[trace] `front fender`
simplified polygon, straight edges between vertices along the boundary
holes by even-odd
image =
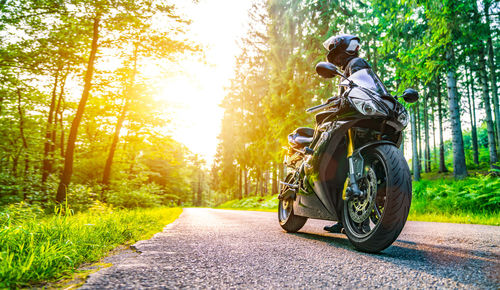
[[[352,155],[352,159],[353,163],[354,171],[356,178],[359,178],[363,176],[364,160],[361,153],[365,150],[371,147],[382,144],[387,144],[392,145],[398,147],[396,146],[398,145],[393,142],[385,140],[378,140],[366,144],[359,148],[355,149]]]

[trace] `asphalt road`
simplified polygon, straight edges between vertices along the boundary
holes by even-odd
[[[369,254],[356,251],[344,235],[323,232],[323,226],[331,223],[310,219],[298,234],[287,234],[279,227],[276,213],[193,208],[184,210],[179,219],[149,240],[138,242],[134,247],[136,251],[127,250],[105,260],[114,264],[91,275],[82,289],[123,288],[209,288],[222,289],[233,288],[370,288],[374,287],[417,288],[500,288],[500,227],[490,226],[416,222],[408,222],[396,242],[390,247],[379,254]]]

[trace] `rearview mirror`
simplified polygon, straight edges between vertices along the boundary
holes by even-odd
[[[417,101],[419,97],[418,93],[416,90],[409,88],[404,91],[402,96],[405,101],[409,103],[413,103],[417,102]]]
[[[319,62],[316,66],[316,72],[321,76],[325,78],[332,78],[336,76],[336,75],[340,75],[336,66],[328,62]]]

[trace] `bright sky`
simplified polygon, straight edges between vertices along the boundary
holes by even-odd
[[[179,13],[184,14],[192,20],[186,39],[197,40],[198,44],[204,46],[205,56],[205,63],[193,58],[184,59],[179,62],[178,74],[165,78],[160,85],[160,93],[157,97],[166,101],[169,105],[166,113],[172,118],[172,136],[178,141],[185,144],[192,152],[200,155],[206,160],[208,165],[212,163],[216,150],[223,112],[219,105],[225,95],[225,87],[229,85],[229,81],[233,74],[235,59],[240,50],[236,42],[246,31],[246,25],[248,21],[248,14],[251,4],[250,0],[201,0],[197,3],[187,0],[175,0]]]

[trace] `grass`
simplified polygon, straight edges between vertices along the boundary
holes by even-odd
[[[163,208],[124,210],[114,210],[102,204],[95,206],[85,213],[71,214],[63,214],[64,209],[58,208],[55,215],[44,216],[39,209],[19,203],[17,207],[11,206],[0,213],[0,288],[13,288],[30,286],[34,283],[45,281],[53,281],[70,275],[83,263],[97,261],[118,245],[148,238],[157,232],[161,231],[165,225],[175,220],[183,210],[179,208]]]
[[[407,220],[414,221],[436,222],[451,223],[474,224],[492,225],[499,226],[500,224],[500,213],[486,213],[482,214],[478,213],[465,213],[467,212],[450,214],[440,213],[417,213],[411,210]]]
[[[493,225],[500,226],[500,178],[492,176],[487,176],[477,175],[459,181],[449,178],[436,176],[431,180],[424,180],[417,182],[413,182],[413,197],[408,220],[417,221],[478,224]],[[277,211],[278,202],[276,194],[275,196],[255,197],[251,197],[240,200],[234,200],[226,202],[218,207],[225,209],[254,210]]]
[[[264,210],[262,209],[272,210],[276,210],[278,206],[278,200],[277,195],[264,196],[266,197],[255,196],[244,198],[240,200],[233,200],[223,203],[216,208],[235,209],[244,209],[248,210],[257,209]]]

